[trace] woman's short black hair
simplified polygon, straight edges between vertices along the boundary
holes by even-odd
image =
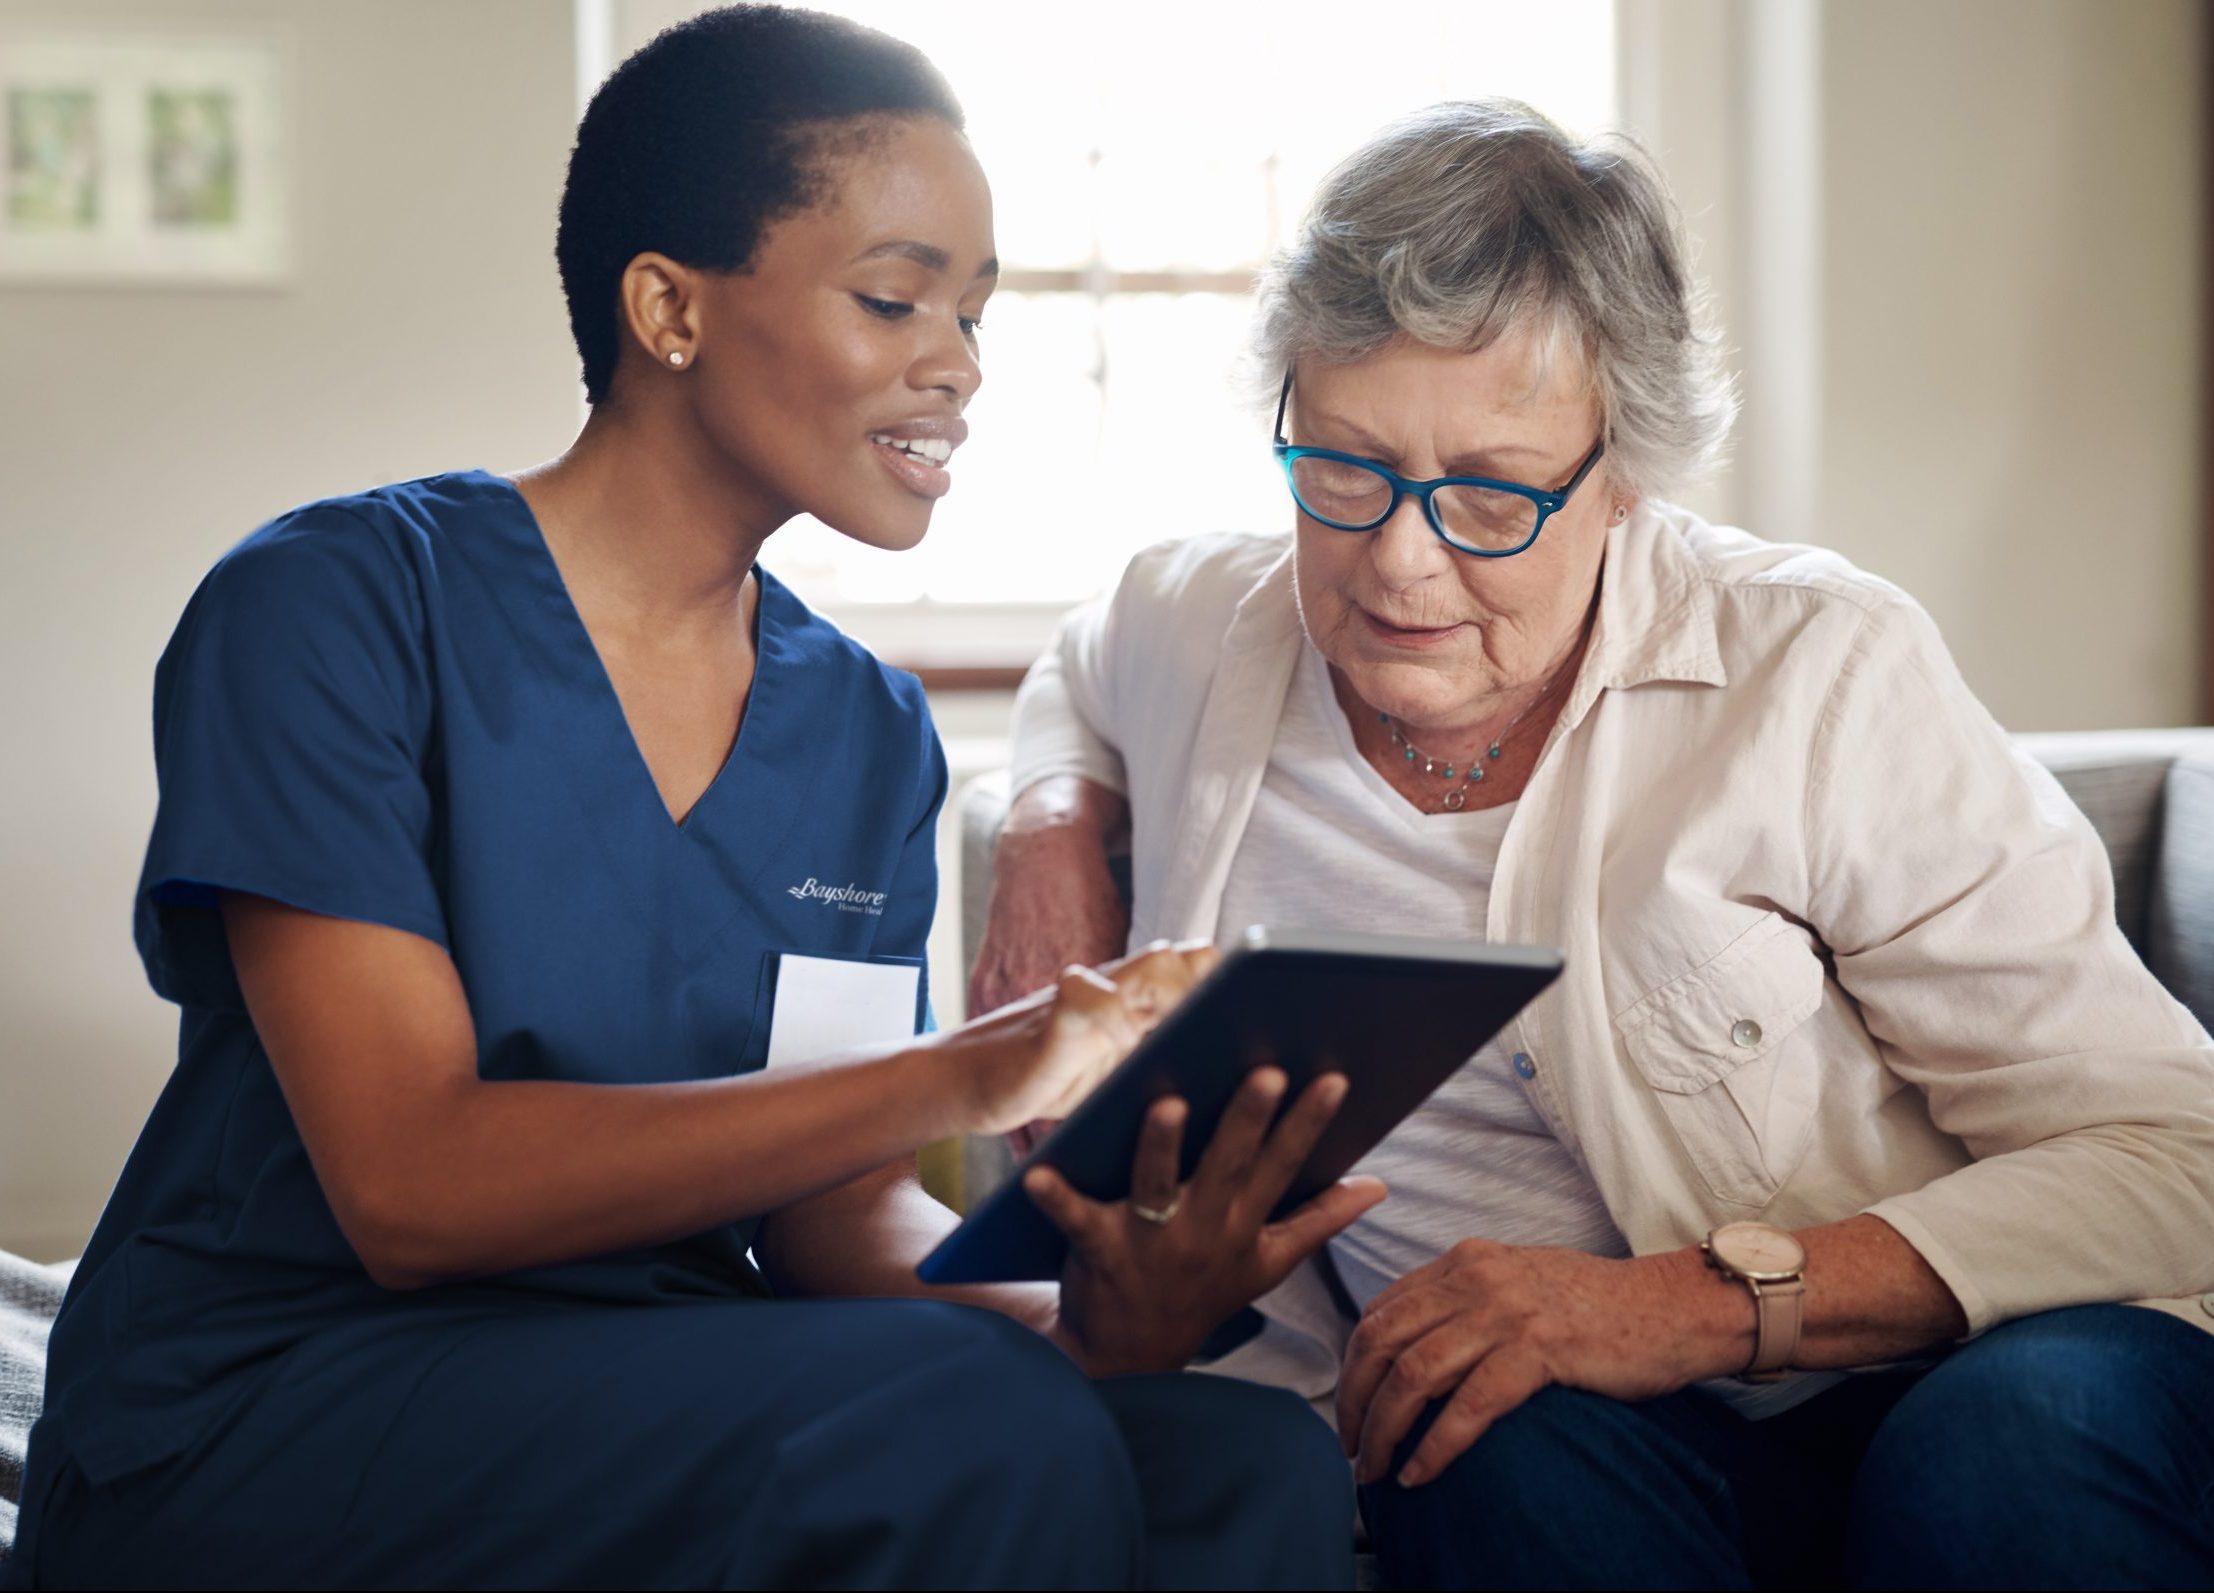
[[[779,5],[745,3],[710,11],[664,31],[626,60],[597,90],[580,124],[561,202],[556,253],[588,399],[597,404],[609,390],[619,351],[619,282],[630,261],[644,251],[660,252],[685,265],[724,272],[744,270],[769,223],[806,208],[820,197],[822,136],[840,122],[873,115],[934,115],[962,129],[961,107],[938,69],[914,46],[844,19]]]

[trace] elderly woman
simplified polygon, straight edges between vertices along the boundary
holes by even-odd
[[[1353,1319],[1280,1294],[1265,1343],[1300,1321],[1326,1340],[1340,1429],[1386,1575],[1408,1585],[2207,1585],[2214,1580],[2214,1323],[2188,1295],[2214,1286],[2214,1049],[2118,933],[2099,841],[2049,779],[2012,750],[1911,598],[1832,555],[1711,526],[1659,497],[1714,455],[1734,413],[1657,177],[1629,151],[1581,145],[1520,105],[1443,104],[1389,128],[1338,168],[1263,285],[1258,330],[1295,531],[1166,543],[1137,557],[1111,600],[1076,614],[1022,693],[1016,783],[977,986],[986,1001],[1154,935],[1234,937],[1251,921],[1560,945],[1567,975],[1381,1146],[1368,1165],[1394,1192],[1330,1246]],[[1102,844],[1129,826],[1135,902],[1124,922]]]

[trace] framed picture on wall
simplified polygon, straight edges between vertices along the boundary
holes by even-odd
[[[281,286],[292,274],[292,202],[285,136],[287,52],[279,38],[109,36],[0,31],[0,283]]]

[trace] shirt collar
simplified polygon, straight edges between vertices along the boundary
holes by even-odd
[[[1600,582],[1599,614],[1583,676],[1597,688],[1629,688],[1665,680],[1724,686],[1729,681],[1720,657],[1713,594],[1703,568],[1672,514],[1643,504],[1621,523],[1610,527]]]
[[[1296,597],[1293,566],[1295,543],[1287,536],[1282,554],[1263,571],[1237,604],[1225,633],[1222,650],[1225,657],[1259,647],[1290,645],[1303,639]]]

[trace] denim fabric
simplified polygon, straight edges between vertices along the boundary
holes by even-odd
[[[1750,1587],[2209,1588],[2214,1569],[2214,1340],[2167,1314],[2125,1306],[2085,1306],[2033,1315],[1996,1328],[1927,1370],[1866,1373],[1781,1416],[1754,1424],[1696,1389],[1639,1405],[1555,1387],[1501,1421],[1437,1481],[1409,1491],[1389,1482],[1363,1489],[1362,1506],[1388,1587]]]

